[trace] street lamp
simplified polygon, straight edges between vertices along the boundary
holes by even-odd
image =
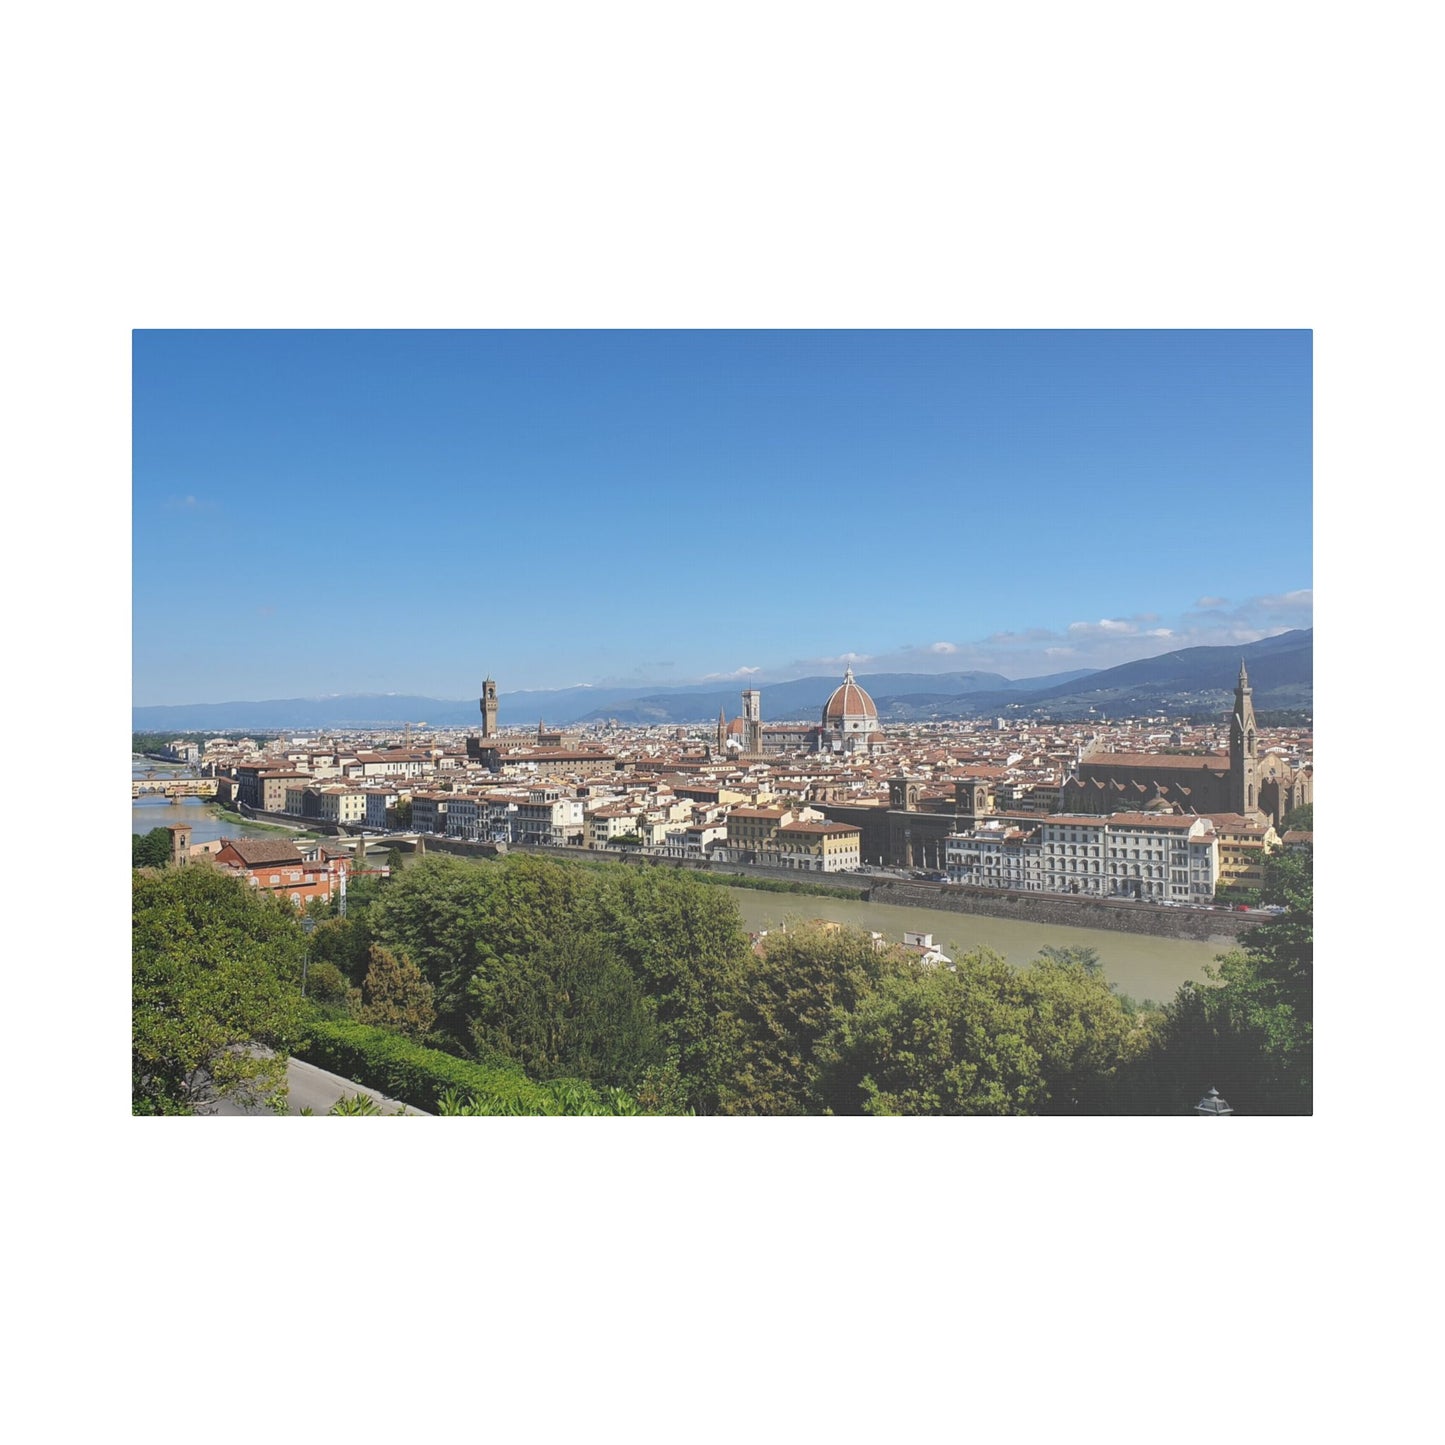
[[[309,966],[310,937],[316,926],[316,920],[310,913],[302,915],[301,924],[305,937],[305,953],[303,957],[303,976],[301,994],[305,999]]]
[[[1194,1107],[1194,1112],[1201,1116],[1223,1116],[1230,1115],[1234,1112],[1224,1099],[1219,1096],[1217,1089],[1211,1086],[1204,1098]]]

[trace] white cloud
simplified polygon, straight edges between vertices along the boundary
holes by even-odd
[[[742,666],[730,672],[720,672],[704,674],[701,681],[724,681],[737,680],[753,676],[761,672],[763,668],[756,666]]]
[[[849,652],[834,656],[799,659],[781,668],[768,668],[769,677],[794,677],[868,663],[871,672],[897,671],[924,674],[952,671],[994,672],[1013,679],[1024,679],[1072,668],[1106,669],[1169,651],[1204,646],[1233,647],[1311,625],[1312,591],[1303,587],[1230,605],[1223,598],[1206,595],[1172,615],[1146,609],[1127,617],[1111,617],[1061,624],[1059,628],[1032,627],[996,632],[978,640],[924,644],[904,643],[876,654]]]
[[[1312,610],[1312,589],[1300,589],[1276,596],[1263,596],[1254,600],[1254,605],[1267,612]]]
[[[1082,622],[1071,622],[1068,627],[1069,635],[1092,636],[1136,635],[1138,629],[1128,620],[1105,618],[1096,623]]]

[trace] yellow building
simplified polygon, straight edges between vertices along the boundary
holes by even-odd
[[[729,812],[727,819],[727,846],[734,859],[738,858],[739,851],[757,854],[772,847],[778,830],[795,819],[792,810],[779,807],[766,808],[736,807]]]
[[[1219,863],[1219,887],[1258,889],[1264,885],[1264,858],[1281,846],[1281,841],[1272,824],[1267,821],[1251,820],[1241,814],[1210,813],[1218,841]]]
[[[340,787],[323,787],[319,796],[319,809],[321,818],[326,821],[339,824],[364,822],[366,811],[366,795],[364,791]]]
[[[833,872],[857,868],[861,862],[861,829],[852,825],[823,821],[800,821],[783,825],[778,828],[774,844],[778,863],[782,867],[810,871]]]

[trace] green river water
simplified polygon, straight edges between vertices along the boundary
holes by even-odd
[[[890,942],[901,942],[904,930],[931,932],[935,943],[953,958],[975,947],[991,948],[1017,967],[1027,964],[1046,946],[1089,946],[1097,950],[1107,978],[1122,992],[1140,1000],[1168,1001],[1183,981],[1202,979],[1204,968],[1229,945],[1137,935],[1103,930],[1034,924],[926,908],[736,888],[730,890],[749,931],[778,928],[786,922],[821,919],[879,932]]]

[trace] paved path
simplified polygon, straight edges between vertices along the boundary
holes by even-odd
[[[374,1090],[295,1058],[288,1059],[287,1074],[289,1088],[287,1114],[298,1115],[302,1108],[309,1107],[315,1115],[325,1115],[334,1103],[345,1095],[364,1095],[376,1101],[385,1115],[395,1115],[399,1109],[407,1115],[425,1116],[423,1111],[399,1103]],[[243,1117],[274,1117],[267,1110],[251,1111],[223,1100],[210,1110],[208,1116]]]

